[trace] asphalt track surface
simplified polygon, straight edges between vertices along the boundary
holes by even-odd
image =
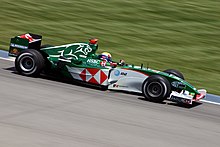
[[[166,147],[170,146],[181,147],[197,146],[202,147],[220,147],[220,106],[206,103],[197,104],[191,107],[185,107],[169,102],[159,104],[146,101],[140,96],[111,91],[103,91],[99,89],[59,81],[46,77],[35,78],[27,77],[16,74],[13,69],[14,63],[0,59],[0,146],[5,147],[88,147],[92,146],[97,147],[123,147],[145,147],[149,146],[156,147]]]

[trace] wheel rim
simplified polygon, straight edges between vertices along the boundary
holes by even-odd
[[[152,97],[157,97],[161,96],[163,87],[162,88],[162,84],[158,82],[153,82],[149,84],[147,88],[148,94]]]
[[[33,58],[28,56],[23,56],[25,57],[21,58],[20,62],[20,66],[23,71],[28,72],[32,71],[35,67],[35,62]]]

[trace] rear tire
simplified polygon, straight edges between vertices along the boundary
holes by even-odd
[[[144,82],[142,86],[142,92],[145,98],[150,101],[157,102],[161,102],[163,101],[170,95],[171,91],[171,86],[168,80],[165,78],[159,75],[153,75],[149,77],[148,77]]]
[[[15,63],[15,67],[19,74],[21,74],[27,76],[38,76],[43,69],[45,65],[45,62],[44,58],[40,52],[36,50],[32,49],[28,49],[19,53],[17,57],[16,58]]]
[[[177,70],[173,69],[168,69],[162,72],[164,72],[170,74],[172,74],[184,80],[185,79],[182,73]]]

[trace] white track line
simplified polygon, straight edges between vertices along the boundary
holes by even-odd
[[[199,101],[212,104],[219,105],[220,105],[220,103],[210,101],[206,100],[201,100]]]
[[[219,105],[220,105],[220,103],[210,101],[206,100],[201,100],[199,101],[212,104]],[[0,57],[0,59],[14,62],[15,60],[15,58],[11,57],[6,58]]]
[[[6,58],[0,57],[0,59],[10,61],[14,62],[15,60],[16,59],[12,57]]]

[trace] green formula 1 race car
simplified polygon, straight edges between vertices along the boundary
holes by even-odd
[[[198,90],[186,81],[185,82],[184,77],[179,71],[172,69],[161,71],[155,70],[141,66],[128,65],[122,62],[118,63],[101,58],[96,53],[98,46],[97,39],[92,39],[88,42],[80,43],[75,43],[58,46],[49,46],[51,45],[41,46],[41,42],[42,36],[34,34],[28,33],[11,38],[9,53],[9,56],[13,56],[16,57],[15,66],[18,73],[27,76],[38,76],[42,71],[51,72],[59,71],[63,76],[84,82],[96,85],[104,86],[112,90],[128,91],[129,92],[141,93],[147,100],[155,102],[161,102],[167,99],[175,102],[187,104],[191,104],[195,101],[205,98],[206,94],[206,90],[202,89]]]

